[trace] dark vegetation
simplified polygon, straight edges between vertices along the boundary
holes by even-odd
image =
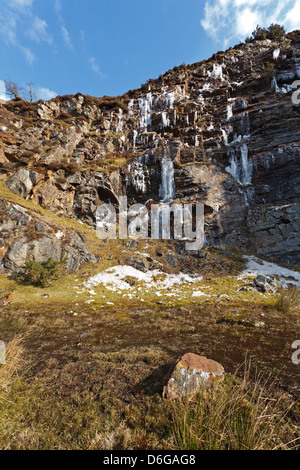
[[[54,261],[51,257],[47,260],[42,262],[33,260],[27,260],[23,268],[23,271],[20,278],[23,282],[36,286],[45,287],[50,285],[53,280],[57,280],[63,273],[63,268],[66,258],[63,258],[58,261]]]
[[[257,26],[255,30],[253,32],[250,38],[247,38],[246,42],[251,42],[255,40],[263,40],[267,39],[274,40],[279,40],[281,39],[285,36],[286,32],[285,27],[278,24],[272,24],[267,28],[263,28],[258,25]]]

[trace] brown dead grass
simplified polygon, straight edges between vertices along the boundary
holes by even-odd
[[[250,376],[257,367],[265,377],[271,373],[278,383],[278,397],[282,395],[282,388],[294,395],[300,387],[297,367],[291,363],[291,345],[294,340],[298,314],[294,309],[284,313],[269,305],[251,303],[246,306],[226,301],[215,304],[187,304],[183,307],[167,307],[162,305],[142,306],[135,300],[99,308],[81,303],[74,310],[74,304],[55,302],[50,299],[43,300],[43,307],[38,303],[10,304],[1,309],[0,336],[7,341],[21,334],[24,336],[21,368],[22,378],[15,374],[8,374],[9,401],[0,401],[0,438],[2,448],[11,449],[167,449],[182,448],[172,425],[175,419],[169,404],[161,398],[162,380],[171,362],[185,352],[191,352],[213,358],[223,364],[227,373],[234,373],[247,354],[253,358],[253,367]],[[245,311],[246,308],[260,319],[262,312],[268,328],[260,329],[218,323],[219,319],[226,313]],[[295,437],[295,431],[293,427],[282,438],[282,442],[292,441]],[[297,420],[297,409],[287,414],[294,424]],[[215,407],[212,411],[218,412],[218,396],[216,391]],[[228,397],[230,388],[226,388],[221,394]],[[285,411],[289,409],[290,403],[283,401]],[[189,412],[194,413],[193,406]]]

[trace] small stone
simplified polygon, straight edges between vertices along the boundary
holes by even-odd
[[[228,313],[218,322],[223,323],[227,323],[231,324],[242,325],[245,327],[261,327],[265,326],[265,323],[261,321],[256,320],[253,316],[254,315],[243,313]]]
[[[2,306],[7,305],[7,304],[12,302],[13,301],[13,297],[12,294],[10,294],[4,297],[0,298],[0,306]]]
[[[126,243],[125,247],[126,246],[128,248],[137,248],[138,244],[139,243],[135,240],[131,240],[130,242]]]
[[[166,256],[166,260],[168,264],[172,267],[176,267],[177,266],[177,262],[173,254],[169,254]]]

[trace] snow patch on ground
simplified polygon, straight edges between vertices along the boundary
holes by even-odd
[[[278,274],[280,281],[283,285],[287,283],[292,283],[300,287],[300,273],[280,266],[274,263],[271,263],[260,259],[253,256],[243,258],[248,260],[246,268],[243,272],[239,279],[250,276],[256,276],[260,274],[273,276]],[[286,279],[290,277],[294,278],[292,280]]]
[[[204,296],[207,294],[202,293],[204,292],[199,291],[195,291],[192,293],[192,297],[197,297]]]
[[[56,234],[56,238],[60,240],[61,239],[64,237],[64,233],[62,231],[58,231]]]
[[[124,290],[131,290],[135,288],[126,281],[126,277],[131,277],[142,282],[147,283],[147,288],[159,288],[166,289],[175,286],[179,286],[185,283],[194,283],[202,280],[202,277],[192,277],[191,275],[182,273],[176,274],[166,274],[159,270],[148,271],[144,273],[130,266],[124,265],[115,266],[93,276],[85,283],[85,287],[91,288],[101,284],[105,286],[109,290],[113,291]],[[158,276],[160,277],[158,279],[154,278]]]

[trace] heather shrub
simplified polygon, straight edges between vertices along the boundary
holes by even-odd
[[[21,277],[22,280],[26,283],[37,286],[44,287],[48,286],[54,280],[59,278],[63,271],[63,266],[66,260],[65,258],[58,261],[54,261],[51,257],[46,261],[42,261],[28,260],[23,267],[23,271]]]

